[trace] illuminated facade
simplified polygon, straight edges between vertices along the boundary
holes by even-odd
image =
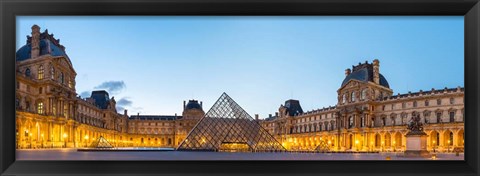
[[[345,78],[337,92],[338,96],[337,105],[310,111],[304,113],[298,100],[288,100],[281,106],[275,116],[271,116],[262,121],[263,126],[290,150],[312,150],[325,143],[332,151],[404,151],[406,143],[407,124],[412,116],[418,114],[424,124],[424,130],[428,135],[427,142],[428,150],[445,151],[451,151],[456,148],[463,149],[464,143],[464,89],[460,87],[416,92],[412,93],[393,95],[393,91],[385,78],[380,72],[380,61],[375,59],[372,63],[361,63],[345,71]]]
[[[98,91],[93,91],[90,97],[84,98],[77,96],[75,88],[75,80],[76,74],[71,61],[65,51],[65,47],[46,30],[41,34],[39,26],[35,25],[32,28],[32,36],[27,36],[27,44],[20,48],[16,54],[16,134],[17,148],[50,148],[73,147],[87,147],[98,141],[102,137],[115,147],[176,147],[204,114],[202,107],[202,103],[195,100],[190,100],[187,105],[184,101],[184,110],[182,116],[161,116],[139,115],[128,116],[126,109],[122,114],[116,112],[116,102],[114,97],[110,98],[108,92],[102,90]]]
[[[33,25],[32,36],[27,37],[27,43],[16,52],[16,130],[17,148],[49,148],[72,147],[89,147],[102,136],[112,145],[116,147],[177,147],[205,114],[201,102],[194,100],[183,102],[183,111],[181,115],[128,115],[127,110],[119,114],[116,110],[116,100],[105,91],[93,91],[90,97],[85,98],[77,96],[75,88],[76,73],[64,47],[47,31],[40,33],[40,27]],[[284,147],[289,150],[313,150],[320,147],[336,151],[404,151],[406,143],[406,126],[412,115],[419,114],[424,124],[424,131],[429,135],[427,139],[428,150],[446,151],[464,147],[464,89],[460,87],[415,92],[394,95],[386,79],[380,72],[380,62],[374,59],[373,63],[363,63],[345,71],[345,78],[337,92],[339,100],[335,106],[304,112],[298,100],[287,100],[275,115],[259,121],[261,125]],[[259,120],[257,114],[254,120]]]

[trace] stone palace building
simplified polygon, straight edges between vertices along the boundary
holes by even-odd
[[[77,96],[75,85],[76,73],[71,61],[65,51],[65,47],[46,30],[42,33],[39,26],[33,24],[31,36],[27,36],[27,43],[16,52],[16,134],[17,148],[37,148],[88,147],[102,136],[115,147],[177,147],[205,114],[201,102],[194,100],[184,101],[182,115],[128,115],[127,110],[121,113],[117,112],[115,98],[109,96],[108,92],[101,90],[94,91],[86,98]],[[380,62],[374,59],[373,63],[363,63],[346,70],[345,77],[338,91],[338,102],[336,106],[305,112],[302,109],[298,100],[287,100],[275,115],[262,120],[255,119],[279,141],[287,150],[311,150],[321,147],[336,151],[399,151],[405,149],[406,124],[413,115],[419,114],[425,124],[424,129],[428,136],[428,150],[448,151],[456,147],[463,147],[464,131],[464,89],[460,87],[423,91],[412,93],[394,95],[385,78],[380,72]]]
[[[373,60],[373,63],[364,62],[345,70],[345,77],[337,91],[338,97],[337,105],[315,110],[304,112],[298,100],[287,100],[284,105],[280,106],[278,112],[262,121],[262,125],[282,143],[289,150],[312,150],[321,147],[336,151],[404,151],[406,144],[406,127],[412,116],[419,115],[424,126],[424,131],[428,134],[427,143],[428,150],[445,151],[451,151],[455,148],[463,149],[464,143],[464,88],[460,87],[455,88],[433,89],[426,91],[412,92],[394,95],[386,79],[380,72],[380,60]]]

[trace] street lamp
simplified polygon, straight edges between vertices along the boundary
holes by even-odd
[[[358,151],[359,150],[358,147],[359,141],[357,139],[355,142],[357,150]]]
[[[450,143],[451,141],[450,140],[446,141],[448,142],[447,149],[447,153],[449,153]]]
[[[64,148],[68,147],[67,146],[67,144],[66,139],[68,135],[65,133],[63,134],[64,144]]]
[[[43,149],[44,136],[43,132],[41,135],[42,140],[41,141],[41,146]]]
[[[84,140],[85,138],[85,142],[83,143],[85,143],[85,147],[87,147],[87,145],[89,137],[88,135],[85,135]]]

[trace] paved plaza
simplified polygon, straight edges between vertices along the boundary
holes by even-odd
[[[239,153],[217,152],[202,152],[180,151],[78,151],[75,149],[20,149],[16,151],[16,156],[18,160],[386,160],[387,156],[390,156],[391,160],[432,160],[432,158],[409,158],[401,156],[404,153],[318,153],[290,153],[286,152],[282,153]],[[462,153],[457,157],[454,153],[437,153],[437,157],[436,160],[464,160],[464,154]]]

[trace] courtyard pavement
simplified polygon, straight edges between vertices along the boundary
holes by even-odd
[[[75,149],[18,149],[16,152],[16,156],[17,160],[386,160],[387,156],[390,156],[391,160],[432,160],[432,158],[425,158],[419,157],[413,158],[400,156],[404,153],[286,153],[270,153],[266,152],[262,153],[239,153],[217,152],[203,152],[181,151],[78,151]],[[454,153],[437,153],[437,157],[436,160],[464,160],[464,154],[462,153],[457,157]]]

